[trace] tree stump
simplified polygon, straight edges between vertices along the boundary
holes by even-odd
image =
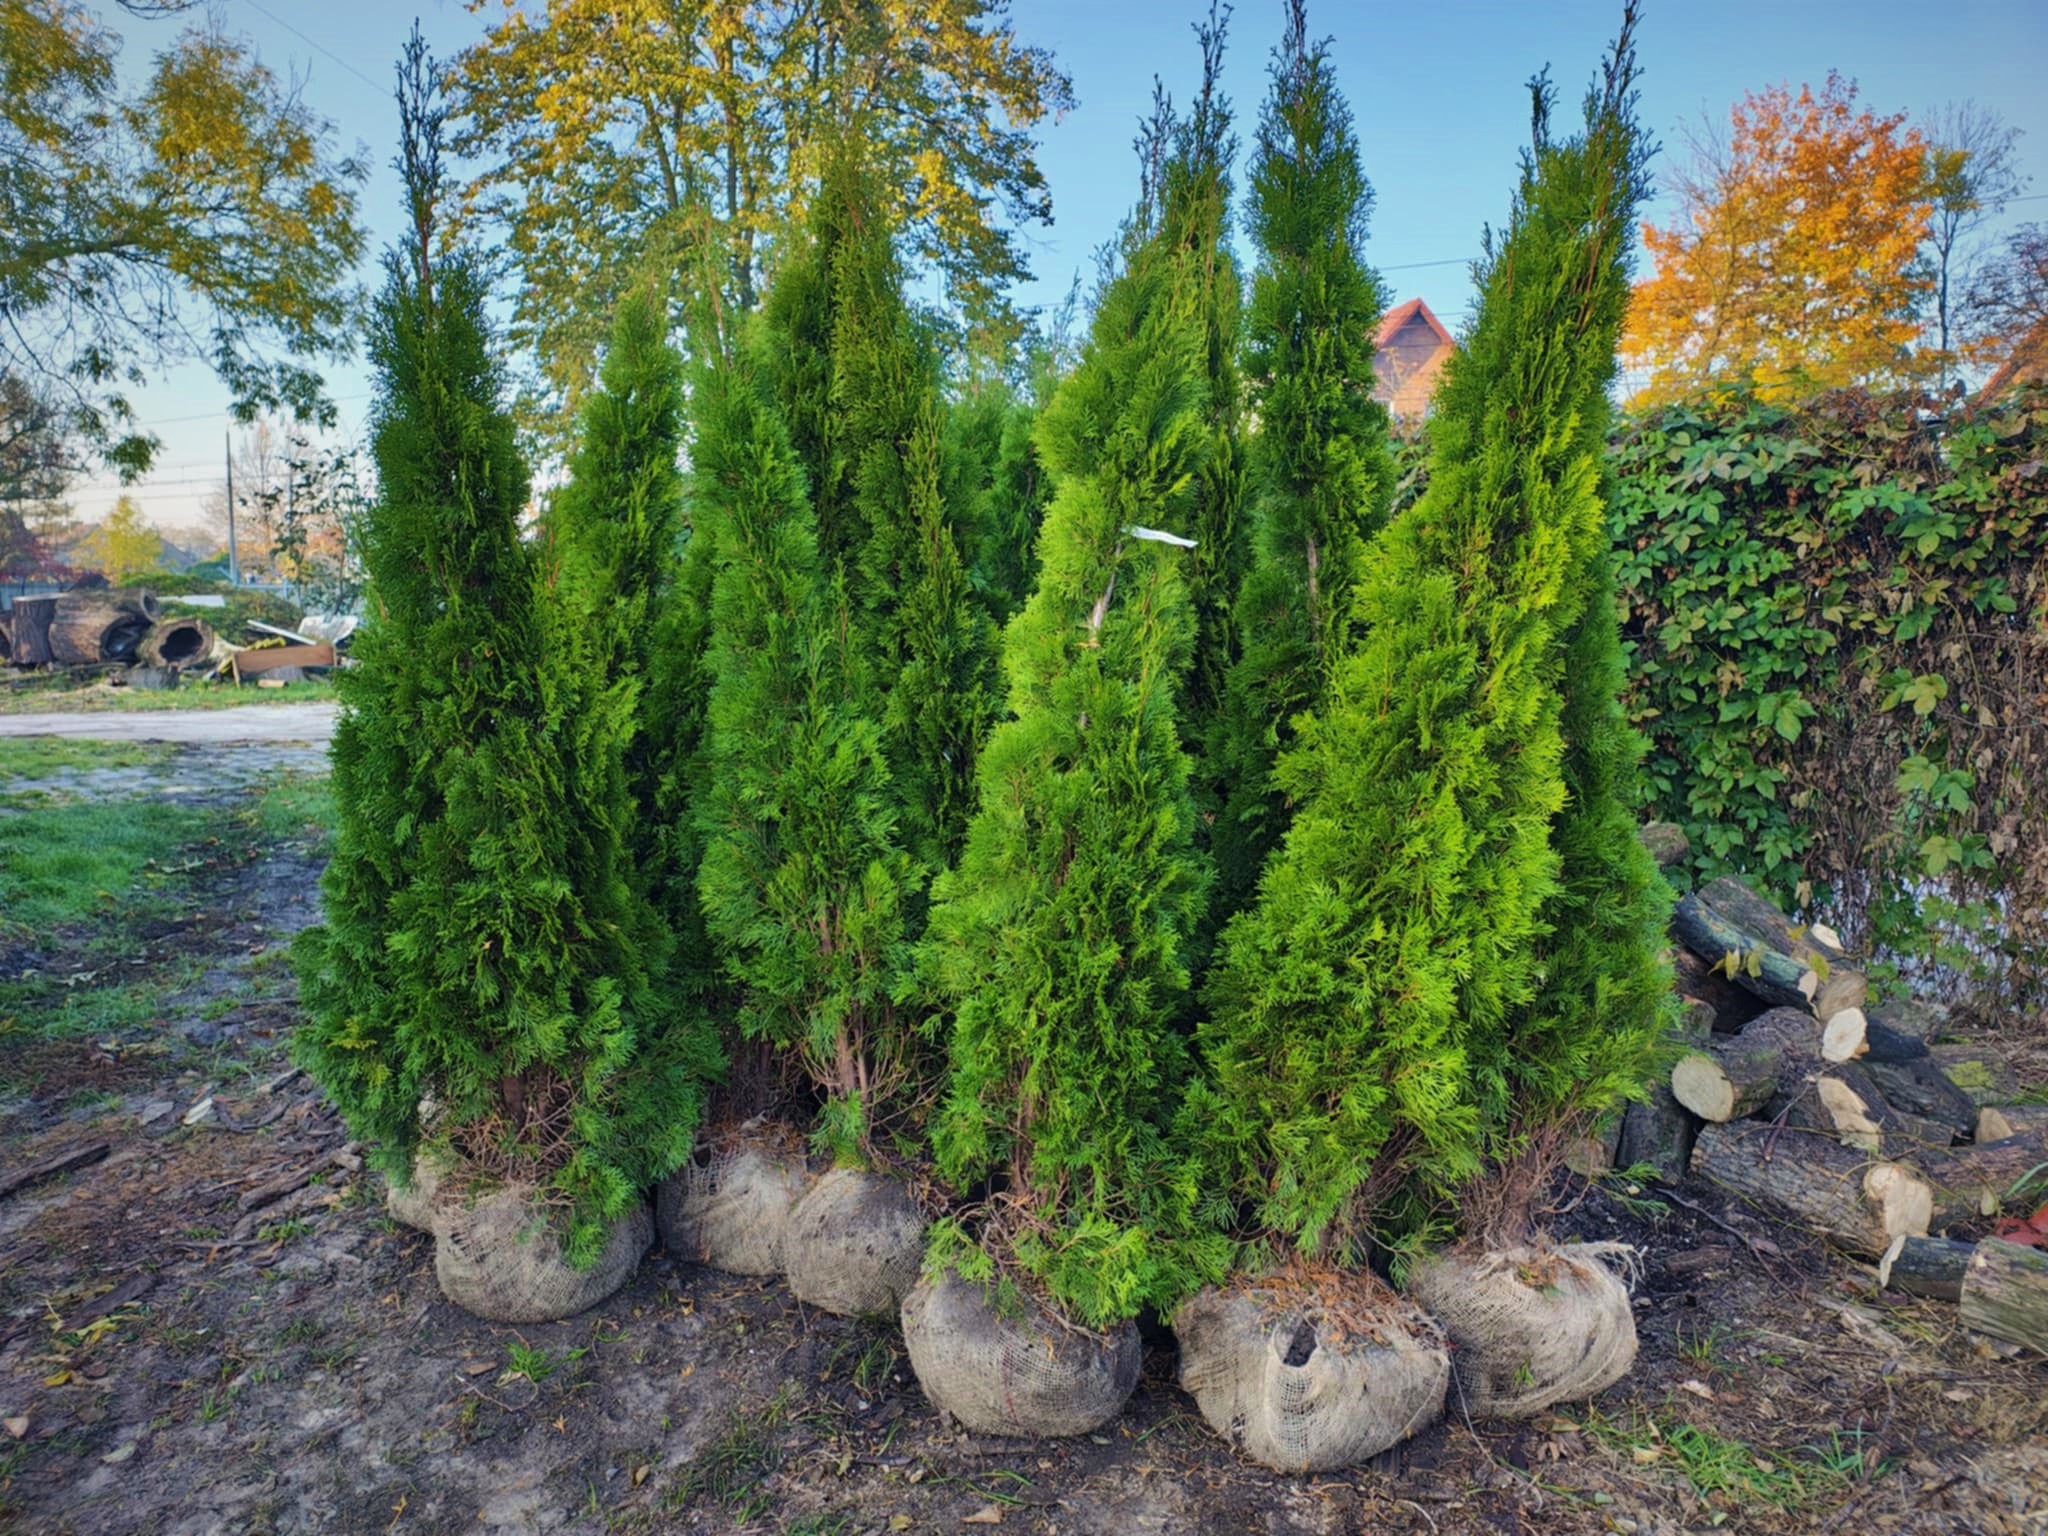
[[[141,641],[158,616],[157,602],[152,592],[108,589],[66,592],[57,598],[48,630],[51,659],[60,665],[77,666],[132,660]]]

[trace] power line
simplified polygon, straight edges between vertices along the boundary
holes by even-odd
[[[285,21],[256,0],[248,0],[251,8],[292,34],[375,89],[383,89],[379,82],[372,79],[351,63],[333,52],[296,27]]]

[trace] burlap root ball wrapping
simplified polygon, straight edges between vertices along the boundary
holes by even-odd
[[[1065,1327],[1032,1298],[1023,1299],[1021,1315],[1003,1316],[995,1310],[986,1287],[947,1271],[938,1280],[922,1279],[910,1290],[901,1310],[902,1329],[911,1365],[930,1402],[974,1433],[1005,1436],[1069,1436],[1091,1432],[1115,1416],[1136,1386],[1143,1352],[1135,1323],[1120,1323],[1105,1336]]]
[[[637,1201],[614,1222],[601,1254],[588,1269],[571,1268],[561,1253],[558,1221],[526,1185],[506,1185],[466,1201],[443,1199],[437,1204],[435,1266],[437,1280],[446,1298],[481,1318],[506,1323],[534,1323],[570,1317],[598,1304],[625,1286],[654,1240],[653,1223],[644,1203]]]
[[[686,1165],[657,1187],[656,1217],[662,1241],[671,1253],[735,1275],[762,1276],[783,1274],[790,1218],[810,1180],[800,1159],[744,1143],[714,1157],[708,1166]]]
[[[894,1315],[920,1275],[924,1242],[925,1220],[901,1182],[886,1175],[854,1169],[834,1169],[818,1180],[791,1213],[785,1243],[785,1273],[792,1292],[801,1302],[841,1316]]]
[[[434,1232],[434,1216],[441,1176],[439,1165],[431,1156],[417,1156],[414,1161],[411,1182],[402,1189],[396,1182],[388,1182],[386,1189],[386,1209],[392,1219],[406,1226],[428,1233]]]
[[[1419,1267],[1411,1277],[1410,1292],[1442,1323],[1454,1346],[1454,1363],[1466,1410],[1476,1417],[1526,1418],[1558,1403],[1587,1399],[1624,1377],[1634,1362],[1638,1343],[1627,1286],[1607,1261],[1629,1262],[1635,1252],[1623,1243],[1517,1247],[1488,1252],[1444,1254]]]
[[[1287,1472],[1336,1470],[1358,1464],[1417,1432],[1441,1415],[1450,1377],[1450,1359],[1441,1331],[1422,1313],[1393,1299],[1359,1304],[1371,1327],[1336,1328],[1312,1299],[1252,1287],[1233,1290],[1204,1289],[1184,1303],[1173,1320],[1180,1347],[1180,1381],[1213,1429],[1247,1459]]]

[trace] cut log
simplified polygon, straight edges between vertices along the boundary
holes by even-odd
[[[1942,1238],[1909,1236],[1898,1238],[1877,1265],[1879,1281],[1886,1288],[1921,1297],[1952,1302],[1959,1302],[1965,1273],[1976,1245]]]
[[[1858,1255],[1874,1258],[1884,1253],[1898,1236],[1926,1236],[1933,1209],[1933,1191],[1910,1167],[1861,1155],[1823,1136],[1756,1123],[1704,1126],[1697,1139],[1692,1160],[1693,1171],[1723,1189],[1754,1202]]]
[[[1908,997],[1888,999],[1880,1003],[1866,1003],[1863,1008],[1869,1019],[1897,1032],[1930,1042],[1938,1036],[1948,1021],[1947,1006]]]
[[[1963,1278],[1960,1300],[1960,1320],[1966,1328],[1983,1335],[2027,1346],[2035,1351],[2048,1353],[2048,1252],[1996,1239],[1988,1239],[1978,1244]]]
[[[1573,1172],[1588,1178],[1597,1178],[1613,1171],[1616,1166],[1616,1153],[1623,1117],[1623,1112],[1614,1112],[1604,1117],[1589,1129],[1568,1139],[1564,1151],[1564,1163]]]
[[[2007,1104],[2021,1096],[2021,1086],[2010,1065],[2002,1055],[1980,1044],[1952,1043],[1930,1047],[1930,1055],[1944,1076],[1977,1107]]]
[[[1895,1064],[1863,1063],[1888,1103],[1895,1107],[1946,1126],[1957,1135],[1968,1136],[1974,1131],[1977,1114],[1977,1104],[1950,1081],[1931,1056]]]
[[[173,668],[193,666],[203,662],[214,646],[215,634],[211,626],[198,618],[173,618],[161,620],[151,626],[137,647],[136,658],[142,665],[158,668]]]
[[[17,598],[10,611],[12,618],[10,636],[11,664],[19,666],[44,666],[52,663],[49,630],[57,601],[56,597]]]
[[[2022,1104],[1999,1106],[1983,1106],[1978,1112],[1974,1139],[1980,1143],[1995,1142],[2019,1135],[2048,1133],[2048,1104]]]
[[[1668,1083],[1653,1084],[1645,1100],[1629,1104],[1624,1114],[1614,1164],[1621,1169],[1641,1168],[1662,1182],[1676,1184],[1682,1180],[1691,1161],[1699,1120],[1675,1100]]]
[[[159,616],[155,596],[146,590],[107,589],[67,592],[58,597],[50,624],[49,641],[52,660],[61,665],[77,666],[133,660],[141,640]]]
[[[1752,1018],[1765,1011],[1767,1005],[1753,994],[1738,986],[1720,969],[1682,946],[1674,948],[1671,955],[1676,988],[1682,997],[1711,1008],[1714,1014],[1713,1029],[1733,1034]]]
[[[1815,1015],[1825,1021],[1845,1007],[1861,1007],[1868,999],[1867,979],[1853,966],[1830,928],[1796,925],[1773,904],[1739,880],[1725,876],[1710,883],[1698,893],[1703,902],[1734,927],[1817,974],[1820,983],[1812,1001]]]
[[[1770,947],[1763,939],[1724,918],[1695,892],[1681,897],[1674,910],[1671,927],[1674,935],[1690,950],[1719,967],[1730,979],[1771,1006],[1790,1006],[1812,1010],[1823,981],[1819,974],[1802,962]]]
[[[1692,1051],[1679,1059],[1671,1074],[1671,1091],[1678,1102],[1707,1122],[1721,1124],[1752,1114],[1771,1102],[1786,1064],[1790,1044],[1782,1032],[1746,1029],[1741,1035],[1715,1038],[1705,1049]]]
[[[1886,1100],[1867,1068],[1857,1063],[1808,1063],[1794,1063],[1781,1079],[1771,1118],[1782,1123],[1831,1135],[1848,1147],[1910,1161],[1919,1153],[1946,1150],[1955,1140],[1953,1129],[1946,1124],[1897,1109]]]
[[[1668,869],[1679,864],[1690,854],[1689,839],[1683,829],[1674,823],[1654,821],[1641,826],[1637,834],[1639,842],[1649,851],[1660,868]]]
[[[2030,1210],[2048,1196],[2048,1137],[2037,1132],[1940,1152],[1931,1151],[1913,1161],[1936,1193],[1932,1230],[1977,1224],[2009,1208]]]
[[[1822,1033],[1821,1055],[1832,1063],[1863,1059],[1881,1063],[1896,1063],[1928,1056],[1929,1048],[1921,1037],[1899,1031],[1868,1017],[1862,1008],[1852,1007],[1840,1010],[1827,1020]]]

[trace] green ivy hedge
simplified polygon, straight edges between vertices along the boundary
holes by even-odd
[[[1990,406],[1934,415],[1925,399],[1843,392],[1790,408],[1733,389],[1616,421],[1611,509],[1633,718],[1647,738],[1648,811],[1684,825],[1694,844],[1689,877],[1742,872],[1804,914],[1828,919],[1875,957],[1877,969],[2005,1010],[2048,1001],[2048,390],[2034,388]],[[1418,444],[1404,457],[1403,494],[1419,490]]]

